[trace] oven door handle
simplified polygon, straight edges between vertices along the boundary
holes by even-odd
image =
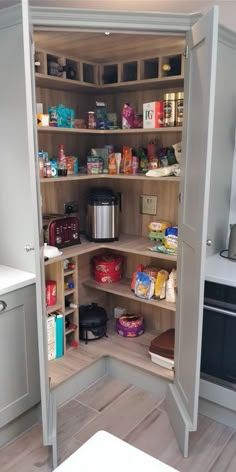
[[[203,304],[204,309],[218,313],[232,316],[236,317],[236,312],[224,309],[223,309],[216,307],[204,304],[204,306]]]

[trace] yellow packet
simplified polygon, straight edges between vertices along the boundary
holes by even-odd
[[[160,270],[158,273],[155,284],[155,288],[154,293],[155,298],[160,299],[164,299],[166,295],[166,281],[168,280],[169,274],[166,270]]]

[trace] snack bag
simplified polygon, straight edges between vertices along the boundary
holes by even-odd
[[[177,253],[178,243],[178,228],[177,226],[174,226],[167,228],[165,232],[164,242],[164,246],[166,249],[170,249],[176,253]]]
[[[134,127],[135,117],[135,112],[133,108],[127,103],[125,103],[123,107],[122,114],[122,129],[127,129],[132,128]]]
[[[147,274],[143,272],[137,272],[136,274],[135,291],[135,295],[140,298],[146,299],[150,299],[153,295],[154,293],[154,279]]]
[[[160,300],[165,298],[166,296],[166,283],[168,279],[169,275],[169,273],[165,270],[160,270],[158,273],[157,278],[155,284],[155,288],[154,292],[155,298],[160,299]]]
[[[166,286],[166,300],[169,302],[176,302],[176,270],[174,269],[173,268],[170,274]]]

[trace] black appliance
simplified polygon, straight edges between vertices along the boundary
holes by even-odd
[[[85,340],[87,345],[87,341],[98,339],[104,336],[107,336],[107,314],[104,308],[99,306],[95,302],[90,305],[81,305],[79,309],[79,321],[80,335],[80,339]]]
[[[210,282],[205,282],[203,322],[202,346],[201,367],[201,377],[236,390],[236,287]]]

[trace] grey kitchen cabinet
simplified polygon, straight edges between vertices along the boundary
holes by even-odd
[[[222,29],[218,37],[218,24],[217,9],[201,18],[197,15],[168,15],[158,14],[93,11],[49,9],[32,7],[31,20],[35,28],[71,29],[124,31],[146,33],[169,33],[186,35],[185,114],[181,184],[179,225],[180,231],[178,263],[179,277],[176,329],[175,377],[168,403],[170,417],[183,453],[187,455],[189,432],[197,429],[198,397],[199,391],[202,317],[206,240],[217,234],[218,221],[214,193],[220,200],[221,208],[227,207],[227,198],[218,190],[230,188],[230,175],[232,152],[232,144],[225,146],[232,134],[232,123],[235,123],[234,110],[227,114],[221,104],[234,106],[234,75],[221,90],[226,82],[223,73],[229,63],[235,63],[235,36]],[[0,17],[1,35],[0,58],[4,65],[1,76],[0,98],[3,105],[1,128],[3,137],[1,141],[3,165],[2,187],[5,201],[9,202],[1,210],[1,225],[6,230],[1,258],[5,257],[7,247],[9,256],[3,263],[11,266],[14,248],[14,261],[18,254],[22,255],[23,264],[27,256],[33,257],[32,252],[25,254],[24,243],[31,245],[32,239],[16,236],[16,221],[20,230],[30,232],[29,224],[34,214],[34,224],[37,228],[37,219],[40,215],[40,204],[38,208],[39,215],[26,206],[30,198],[23,204],[12,199],[12,190],[7,182],[16,187],[20,184],[24,189],[27,182],[31,182],[31,193],[35,188],[35,173],[32,169],[34,162],[32,148],[37,135],[33,127],[32,102],[29,98],[29,92],[33,87],[34,75],[30,68],[31,49],[30,32],[27,14],[27,0],[22,0],[21,7],[8,9]],[[20,380],[18,394],[13,387],[13,379],[9,379],[9,369],[12,369],[12,377],[19,375],[24,359],[29,359],[19,348],[20,338],[24,339],[21,323],[16,329],[13,322],[7,321],[15,328],[1,335],[1,362],[9,358],[5,376],[9,384],[4,390],[4,398],[0,398],[0,415],[6,416],[15,403],[20,411],[21,398],[27,395],[27,377],[25,371]],[[54,433],[48,421],[53,403],[48,392],[45,333],[45,320],[42,315],[43,310],[38,305],[38,326],[41,370],[42,420],[45,444],[53,444],[52,437]],[[228,153],[227,179],[219,168],[220,158]],[[213,174],[211,170],[211,158],[213,154],[213,165],[221,186],[217,182],[212,192]],[[9,122],[13,126],[15,139],[9,139]],[[33,344],[31,330],[25,338],[25,343]],[[209,226],[208,208],[214,220]],[[41,297],[39,279],[36,271],[39,289],[37,299]],[[18,340],[14,348],[13,333]],[[209,192],[213,196],[208,206]],[[21,219],[27,214],[26,224]],[[29,163],[23,159],[30,155]],[[15,358],[17,349],[21,353]],[[24,109],[25,120],[21,118]],[[19,264],[18,268],[28,270]],[[11,160],[4,158],[10,154]],[[207,227],[211,229],[212,233],[207,232]],[[22,150],[19,155],[19,143]],[[36,259],[40,256],[36,250]],[[28,140],[31,145],[29,153]],[[31,171],[26,175],[28,167]]]
[[[33,284],[0,296],[0,404],[0,428],[2,427],[32,407],[40,401],[40,384],[38,354],[35,284]]]

